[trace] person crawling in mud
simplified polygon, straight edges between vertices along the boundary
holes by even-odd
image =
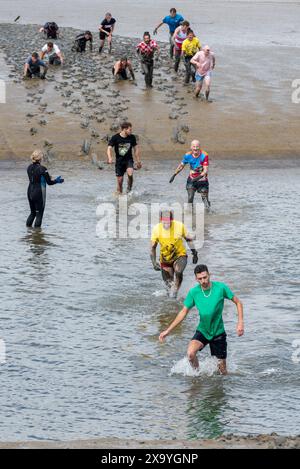
[[[81,52],[81,53],[86,51],[86,46],[88,41],[90,46],[90,51],[94,50],[93,49],[93,36],[91,32],[90,31],[86,31],[86,32],[78,34],[75,39],[74,46],[73,44],[72,51]]]
[[[36,78],[45,79],[48,69],[48,67],[45,62],[41,60],[38,53],[37,52],[33,52],[31,56],[29,56],[24,66],[24,79],[30,78]],[[41,73],[41,66],[43,69],[43,73]]]
[[[113,69],[112,68],[113,77],[114,75],[116,81],[119,80],[126,80],[129,78],[127,74],[127,70],[128,70],[131,76],[132,80],[135,80],[135,77],[131,62],[126,58],[128,57],[123,57],[115,63]]]

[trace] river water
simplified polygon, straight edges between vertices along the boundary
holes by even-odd
[[[258,0],[254,2],[250,0],[211,0],[207,2],[188,0],[181,2],[158,0],[147,2],[140,0],[105,0],[100,2],[96,0],[63,0],[54,0],[50,2],[46,0],[0,0],[0,22],[13,22],[16,17],[20,15],[19,23],[43,24],[47,21],[55,21],[62,26],[69,26],[85,30],[96,30],[106,12],[110,11],[117,21],[115,32],[120,35],[134,37],[141,37],[144,31],[153,31],[154,27],[169,13],[170,8],[175,6],[180,13],[191,22],[192,27],[202,41],[209,44],[213,49],[217,47],[234,45],[245,46],[300,46],[300,34],[298,26],[300,7],[300,0],[274,0],[270,1]],[[168,40],[168,28],[164,26],[159,29],[158,39]],[[227,55],[231,55],[230,48]]]
[[[193,377],[184,357],[188,341],[192,337],[198,321],[197,310],[192,310],[184,323],[161,345],[157,335],[176,315],[189,288],[194,285],[193,267],[190,257],[178,301],[166,297],[160,276],[151,266],[148,239],[100,239],[96,236],[97,208],[103,203],[116,203],[113,193],[115,186],[113,169],[98,170],[88,162],[57,162],[48,167],[52,175],[62,174],[67,182],[61,186],[48,187],[46,211],[42,231],[26,230],[25,221],[28,213],[26,164],[0,163],[1,234],[0,257],[1,339],[6,344],[6,362],[0,364],[1,391],[0,396],[1,440],[62,439],[101,437],[117,437],[155,439],[214,437],[226,433],[247,434],[264,433],[295,434],[299,432],[299,359],[295,341],[299,340],[299,255],[297,246],[299,229],[299,168],[296,161],[212,161],[210,174],[212,211],[205,219],[205,241],[199,257],[211,270],[213,279],[226,282],[242,300],[245,308],[246,335],[240,339],[235,335],[236,315],[234,304],[227,302],[224,313],[229,345],[229,376],[221,377],[214,373],[215,365],[207,349],[201,353],[201,374]],[[169,161],[151,163],[146,161],[143,170],[136,175],[135,189],[131,202],[183,201],[185,197],[185,177],[181,174],[171,186],[166,182],[176,163]]]

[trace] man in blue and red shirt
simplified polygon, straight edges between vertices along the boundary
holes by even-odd
[[[140,58],[141,62],[142,71],[145,76],[145,82],[147,88],[152,88],[153,73],[154,63],[154,55],[155,53],[159,54],[159,49],[158,45],[155,40],[152,40],[149,32],[145,32],[143,36],[143,41],[138,44],[136,48],[136,52]]]
[[[208,177],[208,169],[209,163],[208,154],[200,148],[200,142],[197,140],[193,140],[191,143],[191,151],[186,153],[183,157],[182,161],[176,169],[174,173],[169,182],[172,183],[174,180],[177,174],[183,170],[186,164],[190,164],[190,171],[189,176],[187,180],[186,189],[188,193],[188,203],[192,204],[194,200],[194,196],[196,191],[200,193],[205,206],[208,211],[210,207],[210,203],[208,199],[209,188]]]

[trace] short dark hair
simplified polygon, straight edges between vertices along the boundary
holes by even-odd
[[[38,59],[39,58],[39,54],[37,52],[33,52],[32,55],[33,58]]]
[[[189,26],[190,25],[189,21],[184,20],[181,24],[181,26]]]
[[[86,30],[84,34],[87,35],[92,36],[92,33],[91,32],[87,30],[87,32]]]
[[[205,272],[209,273],[208,268],[207,266],[203,264],[200,264],[195,267],[194,272],[195,276],[200,273]]]
[[[178,11],[174,8],[171,8],[170,11],[170,13],[175,13]]]
[[[194,31],[193,30],[189,28],[187,31],[187,35],[192,34],[190,33],[194,34]]]
[[[120,126],[122,130],[127,129],[132,127],[132,124],[131,123],[126,121],[126,122],[121,123],[121,126]]]
[[[145,31],[143,35],[143,37],[148,36],[150,37],[150,32],[149,31]]]
[[[51,48],[53,48],[54,45],[52,41],[51,41],[47,43],[47,46]]]

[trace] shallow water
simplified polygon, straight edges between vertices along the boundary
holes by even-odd
[[[300,4],[299,0],[274,0],[270,1],[260,0],[253,1],[249,0],[230,0],[203,2],[199,3],[194,0],[186,0],[176,7],[178,12],[191,22],[192,27],[199,36],[201,40],[213,47],[223,45],[258,46],[262,45],[287,46],[300,46],[300,36],[298,23]],[[95,30],[107,11],[110,11],[117,21],[115,30],[116,34],[133,37],[139,37],[146,31],[152,32],[155,27],[169,12],[174,3],[163,0],[154,0],[148,3],[141,0],[112,0],[102,1],[100,5],[98,0],[67,0],[62,1],[54,0],[49,4],[48,0],[41,0],[37,2],[33,0],[0,0],[1,22],[13,22],[16,17],[20,15],[19,23],[43,24],[47,21],[55,21],[62,26],[71,26],[77,28]],[[159,29],[158,38],[164,40],[168,40],[168,28],[164,26]]]
[[[114,201],[115,183],[113,169],[97,170],[88,163],[57,163],[48,169],[52,175],[63,174],[66,180],[65,185],[48,188],[46,210],[42,231],[27,230],[24,226],[28,211],[26,196],[27,181],[24,164],[0,163],[1,233],[0,258],[1,338],[5,341],[7,352],[6,363],[0,365],[1,390],[0,399],[1,440],[68,439],[113,436],[133,438],[184,438],[213,437],[226,433],[246,434],[265,433],[295,434],[299,432],[299,364],[292,361],[293,341],[299,338],[299,284],[297,273],[299,262],[297,246],[299,227],[299,169],[296,161],[269,161],[211,162],[211,197],[213,213],[206,217],[205,242],[199,258],[209,266],[214,279],[226,282],[245,303],[246,333],[242,339],[235,335],[236,314],[234,306],[227,302],[224,315],[229,345],[229,376],[221,377],[212,372],[214,365],[207,349],[199,355],[203,360],[200,376],[191,376],[184,358],[187,344],[194,332],[199,317],[194,309],[182,326],[161,345],[157,335],[175,316],[188,289],[194,285],[193,267],[189,258],[179,300],[171,300],[165,296],[160,274],[152,269],[149,257],[149,240],[101,240],[96,235],[96,208],[102,202]],[[172,185],[166,183],[175,165],[170,161],[145,163],[143,172],[138,173],[132,203],[185,200],[185,175],[180,175]]]

